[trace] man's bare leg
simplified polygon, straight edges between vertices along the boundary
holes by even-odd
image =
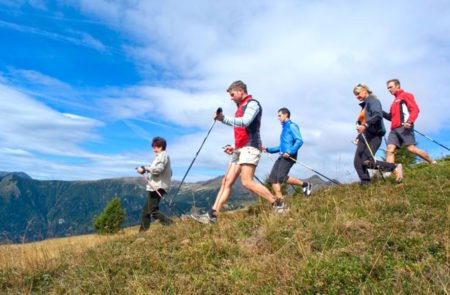
[[[397,147],[396,146],[392,144],[388,144],[387,146],[386,157],[386,162],[391,163],[395,163],[395,151]]]
[[[230,163],[228,166],[226,173],[222,180],[222,184],[220,189],[216,197],[215,203],[214,204],[212,208],[214,211],[219,212],[223,206],[227,201],[229,198],[231,194],[231,189],[234,183],[239,175],[240,171],[240,167],[241,166],[236,163]]]
[[[303,186],[304,182],[299,179],[298,179],[294,177],[289,176],[286,182],[286,183],[299,186]]]
[[[407,148],[408,151],[420,157],[431,164],[433,163],[433,159],[429,156],[427,152],[418,148],[414,145],[408,145]]]
[[[269,190],[264,186],[254,181],[254,174],[256,167],[255,165],[247,164],[241,164],[241,179],[243,186],[252,192],[263,198],[267,200],[271,203],[275,202],[277,198],[271,194]]]
[[[272,188],[274,192],[276,197],[280,199],[284,198],[283,197],[281,189],[281,187],[280,183],[272,183]]]

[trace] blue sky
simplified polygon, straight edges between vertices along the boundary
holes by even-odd
[[[400,79],[405,90],[414,94],[421,109],[416,128],[446,145],[450,145],[449,121],[450,7],[447,1],[422,2],[418,1],[378,1],[374,3],[355,1],[237,1],[218,2],[206,1],[148,1],[62,0],[54,1],[26,0],[0,1],[0,171],[23,171],[38,179],[94,179],[133,176],[135,166],[148,162],[153,158],[148,141],[154,136],[162,135],[168,139],[175,178],[181,179],[212,123],[211,115],[218,106],[222,106],[225,114],[233,114],[235,107],[224,90],[233,80],[242,79],[248,84],[250,93],[260,100],[264,110],[262,130],[263,145],[277,145],[280,127],[275,114],[280,107],[288,107],[292,113],[292,119],[299,124],[305,141],[299,160],[327,175],[347,182],[357,179],[352,167],[354,147],[350,142],[355,138],[354,124],[359,108],[351,90],[360,82],[368,84],[387,110],[392,100],[384,81],[395,77]],[[221,150],[221,146],[233,142],[232,129],[217,123],[186,180],[195,181],[221,175],[229,159]],[[418,135],[419,146],[436,158],[449,153]],[[269,172],[273,162],[264,156],[256,173],[261,177]],[[310,173],[299,166],[293,169],[293,175],[306,178]]]

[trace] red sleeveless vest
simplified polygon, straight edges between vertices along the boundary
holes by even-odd
[[[247,127],[240,127],[234,126],[235,144],[235,149],[241,148],[245,146],[252,146],[258,149],[261,149],[261,142],[259,128],[260,128],[261,120],[262,108],[259,113],[252,123]],[[243,117],[247,103],[252,100],[252,96],[248,95],[238,104],[238,108],[234,116],[237,118]],[[255,101],[259,104],[255,99]]]

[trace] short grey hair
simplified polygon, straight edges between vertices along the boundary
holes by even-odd
[[[388,85],[390,82],[394,82],[395,85],[401,86],[400,83],[399,79],[391,79],[386,82]]]

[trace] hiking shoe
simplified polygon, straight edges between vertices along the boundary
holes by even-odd
[[[403,169],[402,164],[397,164],[397,165],[394,171],[396,176],[396,181],[397,183],[401,183],[403,179]]]
[[[311,183],[307,183],[307,186],[302,188],[303,192],[306,197],[310,196],[312,191],[312,185]]]
[[[192,218],[200,223],[205,224],[212,224],[216,222],[217,221],[217,217],[213,215],[209,212],[202,214],[191,214],[191,218]]]
[[[210,210],[208,213],[209,222],[212,223],[216,223],[217,219],[217,216],[212,214]]]
[[[286,203],[281,199],[277,199],[276,201],[272,203],[272,208],[273,212],[277,214],[281,214],[286,213],[289,209]]]
[[[382,172],[382,176],[386,178],[391,176],[392,172],[386,171],[388,172]]]

